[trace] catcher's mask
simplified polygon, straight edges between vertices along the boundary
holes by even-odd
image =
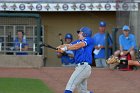
[[[128,67],[128,60],[120,60],[119,67],[119,69],[123,69]]]

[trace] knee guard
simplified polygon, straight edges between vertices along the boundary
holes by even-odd
[[[63,93],[71,93],[73,92],[69,90],[65,90],[65,92]]]

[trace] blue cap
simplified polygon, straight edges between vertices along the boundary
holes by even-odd
[[[99,23],[100,28],[101,27],[106,27],[106,22],[102,21]]]
[[[129,26],[125,25],[124,25],[122,29],[122,30],[129,31],[130,30]]]
[[[83,32],[83,36],[86,37],[91,37],[92,35],[92,30],[88,27],[83,27],[78,31],[77,32],[77,33],[82,32]]]
[[[65,39],[73,39],[73,38],[72,34],[68,33],[65,35]]]

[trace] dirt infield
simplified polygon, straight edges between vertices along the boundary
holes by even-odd
[[[92,69],[92,74],[88,82],[88,87],[89,89],[94,91],[94,93],[139,93],[140,89],[140,70],[134,71],[114,71],[107,69],[100,69],[94,68],[96,69]],[[63,91],[65,88],[66,83],[74,69],[75,68],[57,67],[42,67],[44,68],[36,69],[24,69],[19,68],[21,69],[13,68],[0,68],[0,77],[9,77],[32,78],[40,79],[44,81],[49,87],[53,89],[55,93],[63,93]]]

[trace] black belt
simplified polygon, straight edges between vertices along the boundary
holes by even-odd
[[[80,65],[84,65],[84,62],[83,62],[81,63],[80,64]]]
[[[90,65],[86,62],[82,62],[78,64],[80,65],[84,65],[85,64]]]

